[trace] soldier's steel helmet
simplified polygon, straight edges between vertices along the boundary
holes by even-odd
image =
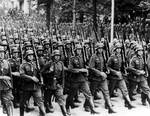
[[[122,48],[122,44],[118,42],[117,44],[116,42],[116,46],[115,44],[113,51],[115,51],[115,50],[120,48],[121,49]]]
[[[37,46],[37,50],[39,51],[43,51],[44,50],[42,45],[38,45],[40,46]]]
[[[3,46],[0,46],[0,52],[4,52],[5,50]]]
[[[7,46],[8,45],[7,41],[2,41],[1,44],[1,46]]]
[[[25,42],[24,46],[27,47],[31,47],[32,46],[31,42],[27,41],[28,42]]]
[[[43,45],[49,45],[51,43],[47,40],[46,39],[43,43],[45,44]]]
[[[147,46],[147,48],[150,48],[150,43],[148,43]]]
[[[96,50],[100,48],[103,48],[104,46],[104,44],[102,43],[97,43],[95,46],[95,48]]]
[[[63,43],[60,41],[58,41],[58,46],[63,46]]]
[[[135,49],[136,53],[138,51],[142,51],[143,49],[143,47],[141,45],[137,45],[136,50]]]
[[[19,53],[20,52],[18,48],[16,47],[15,46],[12,50],[13,53]]]
[[[82,46],[79,44],[77,44],[74,50],[75,51],[78,49],[82,49]]]
[[[65,43],[66,44],[71,44],[71,41],[70,40],[66,40]]]
[[[129,44],[130,43],[129,39],[126,39],[125,42],[125,44]]]
[[[89,44],[91,42],[88,40],[84,40],[84,44]]]
[[[27,50],[26,53],[25,58],[29,55],[33,55],[34,54],[33,50]]]
[[[121,48],[122,46],[122,44],[118,42],[115,46],[115,48]]]
[[[56,55],[60,56],[60,51],[58,50],[54,50],[52,54],[52,56],[56,56]]]

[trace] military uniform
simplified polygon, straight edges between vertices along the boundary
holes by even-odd
[[[84,67],[84,63],[83,58],[81,54],[79,55],[76,54],[76,56],[71,57],[69,62],[69,66],[68,69],[72,72],[70,83],[71,81],[71,85],[68,95],[66,102],[66,107],[69,113],[69,109],[70,105],[73,109],[74,106],[73,99],[76,94],[77,91],[80,90],[81,90],[84,95],[86,98],[90,106],[91,112],[92,113],[98,113],[94,111],[94,105],[91,92],[89,86],[87,77],[87,73],[88,73],[86,69]],[[76,47],[75,51],[76,53],[77,49],[81,49],[83,48],[79,45],[77,46]]]
[[[13,91],[14,99],[13,104],[14,102],[14,108],[18,108],[19,107],[20,93],[20,85],[21,83],[19,71],[20,63],[20,58],[16,57],[13,57],[9,59],[9,60],[11,67],[12,71],[11,69],[12,73],[14,73],[16,74],[12,74],[13,80]],[[13,53],[19,53],[19,52],[16,47],[14,50],[13,48]]]
[[[53,53],[52,61],[51,61],[43,67],[42,71],[43,73],[45,72],[48,76],[45,82],[45,87],[46,85],[44,97],[45,99],[45,104],[47,112],[50,112],[49,107],[52,108],[52,102],[51,104],[52,95],[54,95],[56,99],[56,100],[60,106],[61,109],[64,116],[67,116],[65,105],[64,97],[63,93],[64,79],[64,66],[63,62],[59,60],[60,61],[57,61],[54,59],[55,55],[61,56],[60,55],[60,54],[59,50],[54,50]]]
[[[118,49],[122,49],[120,48],[122,47],[120,43],[119,43],[117,44],[116,45],[114,50],[114,54],[112,54],[108,60],[107,64],[108,66],[109,71],[110,69],[109,81],[109,85],[110,95],[112,94],[116,85],[117,85],[117,86],[121,91],[125,100],[125,103],[129,104],[127,106],[129,109],[134,107],[132,106],[128,95],[128,91],[125,81],[121,72],[122,66],[122,57],[120,53],[116,53],[117,48]]]
[[[106,104],[108,106],[109,112],[110,113],[115,113],[115,112],[112,108],[111,102],[110,99],[108,85],[107,81],[106,77],[107,79],[107,74],[105,73],[106,71],[106,67],[105,62],[106,64],[106,59],[104,57],[104,53],[103,51],[99,52],[97,50],[96,54],[92,55],[91,59],[90,57],[89,67],[92,73],[91,72],[90,79],[90,89],[93,96],[94,96],[95,92],[97,89],[102,91],[102,93],[103,93]],[[103,49],[104,46],[103,43],[97,43],[96,46],[96,50],[101,49]]]
[[[149,76],[150,74],[150,43],[148,43],[147,48],[147,62],[146,60],[148,69]],[[147,79],[149,87],[150,87],[150,78],[148,77]]]
[[[68,40],[66,40],[65,43],[65,49],[67,57],[66,56],[64,64],[67,68],[69,64],[69,59],[73,56],[73,52],[71,42]],[[65,83],[64,90],[64,94],[66,94],[70,91],[68,91],[71,85],[70,84],[70,78],[69,77],[71,76],[71,72],[67,71],[65,71]]]
[[[39,107],[41,116],[45,116],[45,111],[43,101],[41,89],[41,87],[38,83],[38,82],[33,81],[32,77],[33,79],[33,77],[38,78],[37,75],[38,75],[37,68],[35,62],[31,61],[25,61],[20,67],[20,75],[21,77],[24,81],[21,86],[21,88],[23,91],[22,96],[21,94],[20,107],[20,116],[24,116],[24,105],[25,105],[27,100],[32,96],[33,96],[35,102],[38,106]],[[32,50],[28,50],[27,53],[26,58],[29,55],[33,55],[33,51]]]
[[[50,42],[47,40],[46,40],[43,42],[44,46],[44,53],[43,53],[46,60],[49,61],[51,60],[51,53]]]
[[[12,107],[13,103],[12,105],[13,96],[12,91],[13,86],[11,74],[11,67],[8,61],[9,60],[1,59],[0,60],[0,88],[1,96],[0,96],[4,111],[5,110],[6,110],[7,116],[11,116],[13,115],[13,111]],[[0,52],[4,52],[4,50],[1,45],[0,50]]]
[[[145,67],[143,57],[137,54],[137,52],[142,50],[144,49],[140,46],[138,46],[136,50],[136,55],[131,59],[129,67],[130,69],[130,76],[131,74],[130,79],[130,85],[129,83],[130,87],[130,91],[132,92],[134,88],[136,88],[137,85],[140,86],[140,87],[142,91],[142,96],[146,96],[147,99],[150,104],[150,89],[148,85],[147,80],[145,76],[145,72],[144,67]],[[142,102],[144,102],[143,100]]]

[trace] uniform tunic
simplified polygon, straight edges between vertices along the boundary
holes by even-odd
[[[142,91],[142,93],[143,93],[148,96],[149,100],[150,98],[150,89],[148,85],[146,77],[143,75],[138,75],[137,71],[139,70],[143,70],[144,72],[144,61],[142,57],[137,55],[136,55],[131,59],[130,64],[129,66],[131,70],[130,75],[133,75],[131,76],[130,77],[130,86],[131,84],[130,91],[132,92],[134,88],[138,85],[139,85]]]
[[[63,86],[64,82],[63,84],[64,76],[64,66],[63,62],[59,61],[58,62],[52,61],[50,62],[43,67],[42,72],[43,73],[48,75],[46,79],[45,86],[46,86],[45,95],[44,93],[45,102],[48,103],[46,102],[50,103],[49,99],[50,101],[53,94],[54,95],[59,105],[63,105],[65,104],[63,92],[63,88],[64,84]],[[49,70],[52,68],[53,71]]]

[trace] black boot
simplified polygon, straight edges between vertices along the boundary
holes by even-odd
[[[111,98],[106,98],[105,101],[105,103],[108,109],[108,113],[116,113],[112,107],[112,105],[110,99]]]
[[[72,109],[75,108],[80,107],[77,105],[74,104],[70,105]]]
[[[88,100],[86,99],[83,106],[84,106],[84,110],[87,112],[91,112],[91,109],[90,109]]]
[[[85,111],[87,112],[91,112],[91,110],[89,106],[85,106],[87,107],[84,107]]]
[[[113,93],[110,97],[112,98],[117,97],[119,96],[115,93]]]
[[[94,110],[94,105],[92,97],[89,99],[89,105],[91,110],[91,114],[100,114],[100,113]]]
[[[68,104],[66,104],[66,111],[68,115],[71,115],[70,108]]]
[[[47,113],[51,113],[51,109],[50,108],[49,103],[45,103],[46,114]]]
[[[74,102],[78,103],[82,103],[81,102],[77,97],[76,99],[75,97]]]
[[[137,99],[134,98],[133,91],[131,90],[129,90],[129,97],[131,101],[135,101]]]
[[[146,94],[146,98],[149,104],[150,104],[150,92],[147,96]],[[145,100],[145,102],[146,102],[146,101]]]
[[[24,107],[21,107],[20,105],[20,116],[24,116]]]
[[[136,107],[132,105],[128,95],[124,97],[125,101],[125,102],[127,105],[128,109],[131,109]]]
[[[96,111],[92,108],[91,110],[91,114],[100,114],[100,113]]]
[[[125,107],[128,107],[128,104],[126,100],[125,101]]]
[[[14,108],[19,108],[19,103],[14,103]]]
[[[98,100],[102,99],[99,93],[98,92],[97,90],[94,95],[94,100]]]
[[[19,108],[19,100],[17,92],[17,89],[14,94],[14,98],[13,102],[14,108]]]
[[[27,113],[28,113],[35,110],[34,109],[34,108],[27,106],[26,105],[25,110]]]
[[[137,100],[132,96],[130,96],[130,100],[133,101]]]
[[[79,99],[79,92],[77,90],[75,97],[74,98],[74,102],[78,103],[82,103],[81,102]]]
[[[6,110],[7,116],[13,116],[13,103],[11,102],[7,104],[6,105]]]
[[[68,114],[66,109],[64,105],[60,105],[60,106],[63,116],[69,116],[70,114],[71,113]]]
[[[6,110],[6,106],[4,104],[2,108],[3,110],[3,114],[7,114]]]
[[[141,99],[142,105],[146,106],[146,102],[147,96],[143,93],[141,93]]]
[[[45,110],[44,105],[40,105],[42,106],[39,106],[40,116],[45,116],[46,112],[45,114]]]

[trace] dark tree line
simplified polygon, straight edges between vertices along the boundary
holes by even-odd
[[[94,26],[97,27],[98,18],[97,17],[101,14],[106,14],[106,16],[110,16],[111,10],[111,0],[76,0],[76,10],[77,20],[82,23],[83,22],[86,20],[86,17],[90,17],[93,22]],[[115,22],[120,22],[122,23],[127,22],[130,20],[134,20],[136,16],[146,17],[149,10],[147,10],[138,6],[142,0],[115,0]],[[38,4],[44,4],[46,8],[47,24],[48,26],[52,15],[53,15],[51,11],[53,10],[54,6],[56,6],[54,10],[61,8],[61,12],[59,16],[59,22],[72,22],[73,18],[73,12],[72,14],[73,4],[73,0],[38,0]],[[56,5],[58,5],[57,7]],[[129,16],[130,14],[130,18]],[[107,20],[107,17],[106,18]]]

